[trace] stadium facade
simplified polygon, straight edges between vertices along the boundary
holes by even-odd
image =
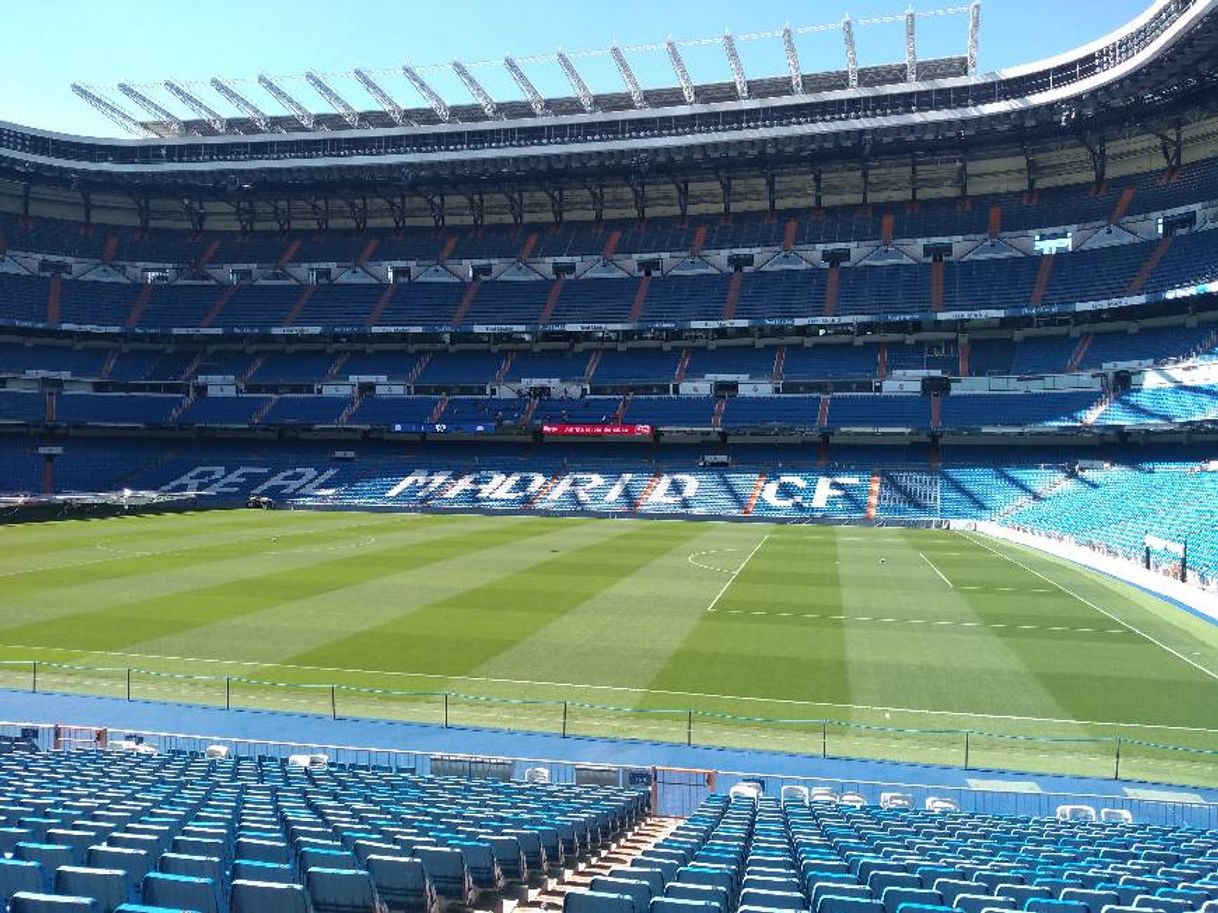
[[[574,96],[543,99],[513,60],[524,102],[498,102],[463,68],[475,104],[451,105],[406,67],[430,107],[403,110],[364,72],[361,82],[381,108],[361,111],[309,73],[335,113],[311,114],[267,76],[259,83],[289,113],[279,117],[219,79],[212,86],[244,113],[231,119],[171,80],[163,87],[195,116],[179,117],[125,83],[120,91],[157,117],[138,122],[93,88],[78,93],[144,139],[89,139],[6,125],[0,128],[0,372],[8,489],[21,493],[163,489],[237,500],[273,494],[316,504],[878,521],[1000,520],[1143,556],[1146,535],[1191,547],[1192,569],[1207,580],[1218,567],[1205,504],[1212,494],[1212,424],[1218,413],[1218,113],[1218,2],[1168,0],[1112,34],[1052,59],[993,73],[976,72],[976,24],[965,56],[918,60],[911,13],[904,62],[859,69],[847,23],[847,66],[838,72],[804,73],[786,30],[788,76],[750,80],[726,37],[733,82],[695,85],[670,46],[679,86],[643,89],[617,48],[625,93],[591,94],[567,57]],[[1094,488],[1126,512],[1100,519],[1087,500]],[[1166,487],[1184,509],[1146,513]]]

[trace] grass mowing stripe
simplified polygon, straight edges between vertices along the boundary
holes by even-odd
[[[306,664],[330,663],[367,668],[457,675],[471,671],[620,579],[651,562],[658,549],[667,550],[700,534],[695,525],[642,523],[614,533],[611,537],[570,551],[519,572],[508,571],[498,580],[415,610],[391,622],[291,658],[290,662]]]
[[[93,610],[88,609],[48,621],[31,623],[6,629],[3,636],[10,641],[116,649],[260,611],[273,604],[345,589],[353,575],[363,580],[373,575],[385,576],[477,550],[485,542],[506,542],[528,535],[543,535],[554,521],[531,520],[523,530],[519,524],[497,525],[484,529],[456,533],[413,545],[405,552],[388,544],[332,559],[311,561],[307,567],[291,567],[202,587],[176,594],[171,603],[161,596]],[[159,573],[156,563],[144,566],[145,573]],[[225,649],[223,643],[214,645],[218,651]]]
[[[1072,598],[1106,617],[1201,672],[1210,678],[1218,681],[1218,674],[1101,607],[1058,582],[1009,555],[966,533],[961,532],[966,538],[990,552],[1003,558],[1055,587]]]

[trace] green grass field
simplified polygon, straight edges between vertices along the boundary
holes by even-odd
[[[337,692],[338,713],[443,722],[446,702],[450,723],[550,730],[567,732],[686,741],[698,743],[962,764],[967,736],[970,765],[1112,776],[1119,734],[1122,777],[1218,785],[1214,756],[1153,745],[1218,750],[1218,628],[1131,588],[1031,551],[958,532],[560,518],[235,511],[59,522],[0,528],[0,684],[28,689],[36,659],[40,689],[125,695],[130,666],[133,697],[331,712],[329,687],[274,687],[257,682],[347,686]]]

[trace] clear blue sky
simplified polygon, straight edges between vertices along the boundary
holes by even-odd
[[[119,129],[71,93],[70,83],[158,82],[168,77],[182,80],[304,73],[307,68],[328,72],[443,63],[456,57],[469,61],[587,49],[716,36],[726,29],[737,35],[791,26],[836,22],[846,13],[857,19],[904,12],[906,0],[826,0],[739,2],[722,0],[456,0],[97,0],[51,0],[45,3],[5,4],[5,52],[0,57],[0,77],[7,89],[0,97],[0,120],[74,133],[121,136]],[[982,70],[1003,68],[1067,50],[1120,26],[1149,5],[1149,0],[983,0],[980,60]],[[966,43],[966,16],[918,19],[920,56],[963,54]],[[861,65],[904,59],[903,25],[897,23],[856,28]],[[843,66],[839,33],[800,35],[797,44],[805,72]],[[749,76],[778,75],[786,71],[780,40],[740,42],[742,60]],[[695,82],[731,78],[719,46],[687,48],[685,60]],[[676,83],[665,53],[633,53],[629,58],[644,87]],[[610,60],[593,56],[578,63],[593,91],[617,91],[622,87]],[[524,67],[543,94],[570,94],[557,66],[538,63]],[[519,91],[500,67],[472,70],[496,98],[518,98]],[[451,102],[468,102],[470,97],[450,71],[426,72],[426,77]],[[388,75],[383,82],[405,108],[423,103],[400,75]],[[357,108],[373,106],[354,85],[336,79],[334,84]],[[284,85],[319,111],[326,107],[303,81]],[[277,104],[254,85],[248,92],[269,113],[283,113]],[[918,0],[921,12],[956,5],[964,0]],[[205,88],[200,92],[224,114],[232,110]]]

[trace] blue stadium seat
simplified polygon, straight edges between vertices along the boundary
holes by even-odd
[[[439,899],[434,885],[419,860],[387,856],[371,855],[366,861],[366,867],[380,897],[391,913],[434,913],[439,907]]]
[[[383,907],[371,878],[366,872],[346,869],[334,869],[314,867],[307,870],[305,879],[309,897],[316,913],[362,913],[383,911]]]
[[[301,885],[241,880],[234,880],[231,888],[229,909],[231,913],[312,913],[312,907],[307,893]]]
[[[210,879],[153,872],[145,876],[141,889],[141,899],[144,904],[193,911],[197,913],[221,913],[222,908],[219,897],[217,883]]]
[[[0,858],[0,909],[4,906],[13,895],[19,892],[34,893],[42,892],[50,887],[45,868],[39,862],[4,859]]]
[[[84,897],[18,892],[9,900],[9,913],[100,913],[100,908],[97,901],[90,897]]]
[[[102,913],[110,913],[123,904],[134,899],[131,882],[124,870],[68,866],[63,866],[56,870],[53,881],[54,890],[56,894],[91,897],[97,901]]]

